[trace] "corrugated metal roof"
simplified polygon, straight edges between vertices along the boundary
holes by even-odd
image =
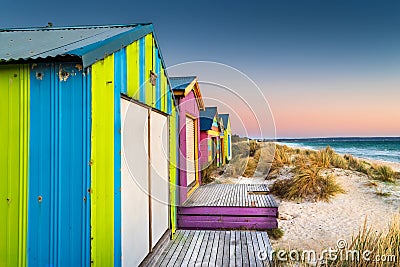
[[[127,25],[82,26],[74,27],[50,27],[15,29],[0,29],[0,60],[5,61],[34,59],[69,55],[82,57],[84,67],[88,66],[110,54],[115,52],[149,33],[153,31],[153,24],[131,24]]]
[[[174,90],[185,90],[188,85],[193,82],[196,78],[196,76],[187,76],[185,77],[170,77],[171,87]]]
[[[211,130],[213,121],[214,118],[217,113],[217,107],[206,107],[205,110],[201,110],[200,113],[200,130],[203,131]]]
[[[227,127],[228,122],[229,118],[229,114],[218,114],[218,116],[222,118],[224,128],[226,129]]]

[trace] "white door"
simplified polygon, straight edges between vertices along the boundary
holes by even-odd
[[[195,166],[196,162],[195,157],[195,121],[189,117],[186,117],[186,163],[187,183],[187,187],[196,181],[196,170]]]
[[[148,109],[147,109],[123,99],[121,99],[122,141],[122,155],[121,159],[122,163],[122,201],[121,206],[122,212],[121,216],[122,222],[122,266],[138,266],[149,252],[149,207],[148,192],[149,188],[148,181]]]
[[[151,171],[150,175],[151,179],[151,203],[152,225],[152,246],[153,248],[169,227],[169,185],[168,164],[169,152],[168,143],[169,145],[168,136],[168,122],[167,117],[155,112],[151,112],[150,123],[150,145]]]

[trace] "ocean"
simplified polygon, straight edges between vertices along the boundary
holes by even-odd
[[[367,159],[379,160],[400,163],[400,137],[370,137],[366,138],[350,137],[348,138],[342,137],[340,138],[321,138],[299,139],[283,139],[277,140],[278,143],[283,145],[285,144],[291,147],[295,147],[318,150],[324,148],[329,145],[339,154],[351,154],[357,157]]]

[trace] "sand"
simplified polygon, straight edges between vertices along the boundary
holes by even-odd
[[[318,251],[331,247],[335,247],[338,240],[345,239],[350,244],[352,235],[356,234],[363,225],[366,219],[368,225],[373,226],[377,230],[381,230],[386,228],[393,214],[400,211],[400,182],[395,185],[380,182],[376,182],[378,186],[373,186],[369,185],[372,180],[365,175],[354,171],[338,169],[328,170],[337,176],[337,180],[342,186],[346,190],[346,194],[340,194],[332,198],[330,202],[303,202],[283,201],[278,198],[280,217],[278,221],[279,226],[284,232],[284,236],[279,240],[271,240],[274,250],[281,249],[281,248],[302,250],[311,249]],[[265,181],[264,177],[252,178],[221,178],[215,181],[221,183],[264,183],[271,184],[275,180]],[[390,165],[395,170],[400,172],[400,163],[392,163],[373,161],[374,163]],[[288,175],[292,175],[289,168],[284,168],[280,173],[278,179]],[[377,195],[376,192],[390,192],[391,195],[386,197]]]
[[[341,194],[334,197],[329,203],[325,202],[310,202],[300,203],[289,201],[282,201],[278,199],[280,218],[278,221],[279,226],[284,232],[284,236],[279,240],[272,240],[272,244],[274,248],[298,249],[298,250],[311,249],[318,251],[335,246],[338,240],[345,239],[349,244],[353,235],[357,233],[367,218],[367,224],[377,230],[385,229],[394,213],[399,212],[400,198],[400,186],[389,186],[382,183],[378,188],[366,185],[372,180],[365,175],[350,171],[335,169],[333,172],[337,175],[337,180],[342,186],[346,190],[346,194]],[[374,193],[378,190],[391,191],[392,195],[388,197],[379,196]]]

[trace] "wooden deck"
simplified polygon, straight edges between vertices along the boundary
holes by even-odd
[[[231,207],[278,207],[277,203],[269,193],[268,185],[262,184],[211,184],[207,185],[201,186],[184,202],[183,207],[206,206]]]
[[[178,230],[175,239],[170,241],[163,247],[162,252],[153,253],[143,264],[147,266],[236,266],[272,266],[269,259],[266,255],[271,255],[272,248],[266,232],[250,231],[220,231],[198,230]]]
[[[211,184],[199,187],[178,209],[178,228],[183,229],[271,229],[277,227],[278,206],[275,200],[269,193],[268,187],[263,184]]]

